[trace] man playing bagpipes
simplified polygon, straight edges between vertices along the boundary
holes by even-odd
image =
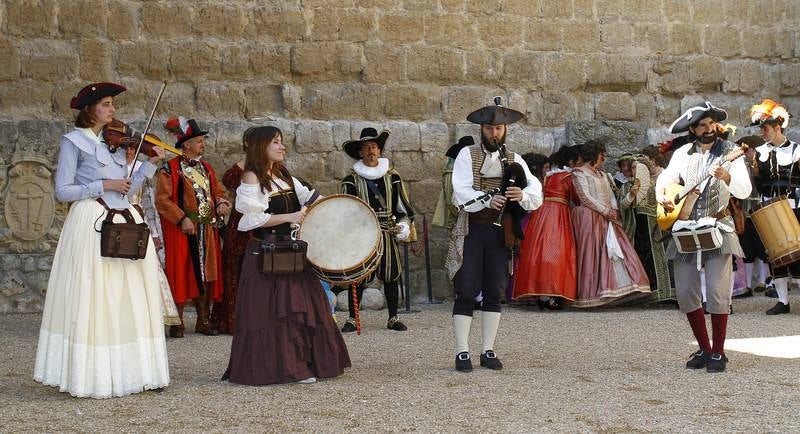
[[[453,280],[456,294],[453,316],[456,345],[455,370],[467,372],[473,370],[469,350],[469,336],[476,296],[482,292],[483,298],[481,307],[482,349],[480,365],[489,369],[500,370],[503,366],[493,349],[500,319],[500,295],[506,289],[509,272],[507,251],[524,236],[519,224],[523,213],[539,207],[543,201],[541,184],[530,172],[522,157],[505,149],[507,126],[524,118],[522,113],[503,106],[500,97],[495,97],[494,104],[472,112],[466,120],[481,125],[481,143],[463,148],[456,157],[452,173],[453,203],[461,209],[451,235],[446,266],[449,278]]]

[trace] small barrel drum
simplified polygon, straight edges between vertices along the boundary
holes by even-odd
[[[308,243],[307,258],[320,279],[337,286],[360,283],[370,276],[377,268],[381,260],[383,238],[377,217],[368,204],[354,196],[339,194],[326,197],[314,202],[308,210],[296,237]]]
[[[751,212],[751,218],[767,252],[769,261],[774,267],[781,267],[800,260],[800,224],[789,203],[785,196],[779,196],[754,206]]]

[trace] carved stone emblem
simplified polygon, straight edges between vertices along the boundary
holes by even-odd
[[[69,205],[56,203],[53,179],[53,171],[45,156],[32,147],[18,146],[10,167],[0,175],[0,252],[29,253],[50,253],[57,243],[61,228]]]
[[[55,213],[55,205],[53,184],[50,179],[52,174],[45,166],[32,162],[23,162],[13,167],[9,174],[9,182],[5,197],[4,215],[8,226],[17,238],[26,241],[34,241],[44,236],[53,224]]]

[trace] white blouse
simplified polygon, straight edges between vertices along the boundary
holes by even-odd
[[[269,207],[269,201],[271,196],[280,194],[279,188],[283,190],[287,190],[291,189],[287,183],[279,179],[274,179],[273,191],[262,191],[260,184],[249,184],[242,182],[236,191],[236,210],[243,214],[239,222],[238,231],[246,232],[264,226],[271,219],[271,214],[265,212]],[[314,190],[310,190],[296,179],[292,176],[293,188],[301,205],[306,203],[314,194]],[[275,189],[275,184],[279,187]]]

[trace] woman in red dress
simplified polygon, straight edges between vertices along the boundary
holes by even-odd
[[[573,184],[570,163],[577,159],[576,148],[563,147],[550,157],[554,169],[547,173],[544,184],[544,202],[540,208],[531,213],[531,218],[525,229],[525,238],[521,246],[519,258],[519,267],[515,275],[513,300],[520,301],[546,296],[550,299],[545,302],[547,308],[558,308],[558,300],[567,301],[574,301],[576,294],[576,253],[570,214],[570,203],[577,203],[577,198]]]

